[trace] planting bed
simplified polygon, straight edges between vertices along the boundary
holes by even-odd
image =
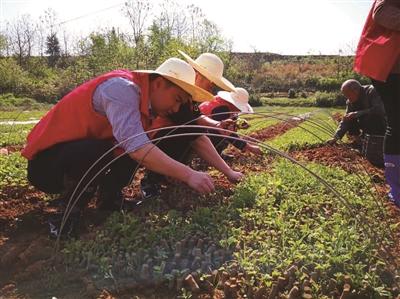
[[[12,150],[0,157],[2,162],[0,203],[0,298],[123,298],[391,298],[399,295],[399,234],[400,213],[386,199],[383,171],[373,166],[347,145],[326,146],[322,143],[329,138],[336,123],[322,112],[307,119],[273,123],[250,135],[285,152],[308,169],[305,169],[274,154],[261,157],[245,155],[234,149],[228,151],[236,155],[231,165],[246,174],[246,179],[237,186],[231,184],[217,172],[199,163],[193,164],[208,171],[215,180],[216,189],[213,194],[201,196],[181,185],[165,184],[160,197],[142,204],[132,211],[121,213],[99,212],[94,200],[85,211],[79,240],[63,240],[55,253],[55,242],[47,237],[47,217],[53,212],[45,207],[49,198],[29,187],[24,177],[25,162]],[[128,197],[137,198],[140,171],[133,184],[124,191]]]

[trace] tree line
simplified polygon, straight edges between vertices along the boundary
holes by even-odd
[[[208,20],[200,8],[193,5],[182,7],[172,0],[165,0],[161,4],[160,12],[155,15],[152,3],[148,0],[141,0],[137,1],[129,0],[124,3],[119,13],[129,21],[130,27],[128,31],[124,31],[119,28],[100,28],[85,36],[73,38],[63,27],[55,11],[51,9],[46,10],[36,21],[29,15],[22,15],[18,19],[7,22],[0,34],[0,93],[12,93],[18,96],[26,96],[34,98],[40,101],[53,102],[61,97],[75,86],[92,77],[107,71],[118,68],[137,69],[153,69],[168,57],[179,56],[178,49],[184,50],[190,55],[194,57],[203,52],[219,52],[225,60],[231,49],[231,42],[224,38],[216,24]]]
[[[65,22],[60,22],[58,15],[53,9],[46,9],[40,18],[34,19],[29,15],[23,15],[14,20],[7,22],[0,33],[0,94],[11,94],[17,97],[29,97],[41,102],[54,103],[76,86],[89,79],[100,74],[117,68],[136,69],[153,69],[168,57],[179,57],[178,50],[183,50],[194,58],[204,52],[215,52],[223,59],[226,69],[226,75],[234,84],[247,88],[251,93],[284,92],[290,89],[314,91],[332,91],[338,89],[344,80],[356,76],[352,70],[352,57],[346,56],[297,56],[289,57],[273,54],[255,52],[248,54],[232,53],[232,42],[224,37],[216,24],[209,20],[200,8],[193,5],[182,7],[173,0],[164,0],[157,11],[150,0],[128,0],[121,6],[120,13],[129,23],[129,30],[124,31],[119,27],[99,28],[85,36],[74,37],[65,28]]]

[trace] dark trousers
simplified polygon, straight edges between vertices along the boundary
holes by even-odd
[[[110,189],[113,191],[120,190],[129,183],[137,166],[137,162],[133,160],[127,155],[123,155],[102,171],[102,168],[110,162],[114,157],[112,152],[101,158],[113,145],[111,141],[86,139],[57,144],[37,154],[34,159],[28,162],[28,179],[31,184],[43,192],[52,194],[65,192],[66,185],[65,184],[66,179],[75,183],[74,189],[79,181],[85,176],[83,180],[79,185],[77,191],[82,191],[87,184],[95,177],[94,181],[89,185],[94,186],[100,185],[106,190]],[[96,165],[86,175],[85,174],[92,165]]]
[[[387,117],[387,127],[385,136],[384,147],[384,153],[390,155],[400,155],[400,74],[390,74],[386,82],[382,82],[374,80],[371,80],[373,84],[380,96],[384,104],[385,110]]]
[[[228,139],[224,137],[214,136],[209,136],[209,137],[217,152],[221,155],[222,152],[227,148],[230,143]]]
[[[384,135],[385,133],[386,127],[386,123],[385,119],[380,116],[376,115],[368,115],[361,118],[348,121],[349,126],[348,133],[349,135],[356,136],[360,135],[361,131],[363,134],[378,135]]]
[[[230,136],[226,136],[219,133],[218,131],[214,130],[210,130],[210,133],[221,135],[219,136],[209,136],[209,137],[217,152],[221,155],[222,151],[223,151],[227,148],[229,144],[233,144],[232,145],[240,150],[242,150],[246,147],[247,143],[247,142],[243,140],[233,139],[229,137],[238,138],[240,137],[236,133],[232,133]]]
[[[201,135],[187,136],[180,136],[168,138],[167,136],[170,135],[190,133],[202,133],[205,131],[200,128],[179,128],[177,129],[162,129],[157,132],[154,137],[153,140],[158,138],[167,137],[158,141],[154,141],[154,144],[170,157],[184,164],[188,164],[191,151],[191,143]],[[153,182],[157,182],[161,180],[163,176],[157,173],[150,171],[148,171],[146,175],[149,180]]]

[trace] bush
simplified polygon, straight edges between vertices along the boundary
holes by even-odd
[[[341,84],[343,83],[343,79],[341,78],[325,78],[321,77],[318,82],[317,86],[316,86],[318,90],[331,91],[340,90]]]
[[[256,107],[263,106],[263,103],[260,97],[261,96],[255,95],[250,95],[249,100],[249,105],[253,107]]]
[[[0,93],[19,93],[25,86],[25,79],[28,75],[27,72],[22,69],[13,58],[0,58]]]
[[[16,97],[11,93],[7,93],[7,94],[0,95],[0,110],[12,110],[16,108],[21,108],[23,107],[24,109],[31,110],[43,108],[43,104],[39,103],[33,99],[26,97],[20,97],[22,98]]]
[[[295,98],[296,96],[296,92],[295,90],[291,88],[291,89],[288,90],[288,98],[291,99]]]
[[[317,106],[320,107],[328,107],[345,106],[346,102],[346,100],[344,96],[339,92],[330,92],[332,93],[326,92],[317,92],[315,95],[315,101]]]
[[[263,105],[277,106],[288,107],[286,106],[299,107],[312,107],[316,106],[315,99],[313,98],[300,98],[296,99],[282,98],[269,98],[263,97],[261,101],[265,104]]]

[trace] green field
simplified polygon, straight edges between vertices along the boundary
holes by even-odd
[[[166,206],[161,197],[133,213],[114,212],[102,225],[91,227],[89,233],[78,240],[72,240],[62,244],[63,260],[67,271],[84,271],[98,288],[114,289],[116,284],[122,290],[127,283],[147,284],[168,287],[174,294],[191,297],[193,292],[182,284],[182,279],[191,273],[201,281],[209,280],[213,269],[232,277],[238,273],[243,273],[236,290],[243,298],[264,289],[267,295],[274,290],[287,297],[292,290],[297,288],[303,296],[310,294],[312,298],[332,298],[332,291],[340,295],[350,279],[354,298],[395,298],[394,288],[400,274],[386,250],[396,246],[394,235],[398,227],[374,193],[374,185],[366,175],[361,173],[348,173],[342,169],[304,161],[301,166],[281,157],[267,155],[256,163],[269,166],[258,172],[247,172],[245,180],[233,188],[228,195],[223,187],[218,187],[214,193],[204,196],[198,195],[183,187],[167,190],[165,196],[173,197],[175,201],[190,201],[196,203],[188,210],[184,211]],[[320,146],[331,137],[337,125],[331,116],[342,109],[328,109],[288,107],[268,107],[256,108],[257,115],[244,116],[251,125],[250,129],[241,131],[244,135],[288,119],[292,117],[309,113],[308,117],[296,127],[266,142],[266,145],[285,152]],[[27,163],[17,152],[0,156],[0,189],[9,186],[24,188],[27,184],[25,168]],[[32,125],[15,125],[11,128],[1,125],[1,145],[22,145],[28,131]],[[23,114],[25,120],[43,115],[42,111]],[[214,280],[210,283],[214,289],[221,288],[221,280]],[[7,119],[14,118],[17,114],[7,113]],[[56,292],[58,285],[54,285],[48,290]],[[247,163],[254,163],[251,156],[247,156]],[[279,281],[285,285],[279,287]]]

